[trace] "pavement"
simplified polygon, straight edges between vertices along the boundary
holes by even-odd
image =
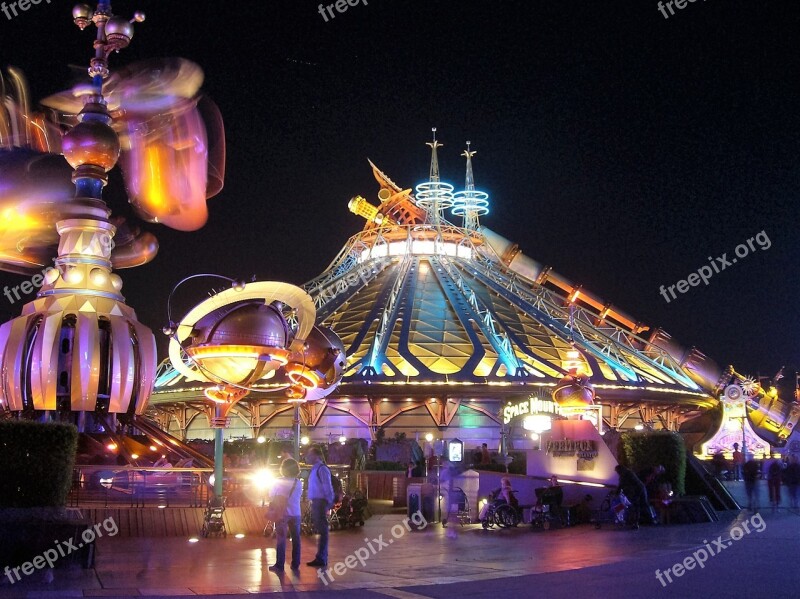
[[[202,539],[194,544],[184,539],[100,538],[95,569],[55,569],[54,581],[46,583],[41,571],[12,584],[5,575],[0,583],[0,599],[83,597],[168,597],[195,596],[235,598],[250,597],[255,593],[279,593],[288,597],[398,599],[434,598],[495,599],[499,592],[513,598],[544,594],[548,599],[564,597],[721,597],[776,598],[800,596],[795,562],[800,551],[800,511],[768,508],[757,512],[724,512],[716,523],[643,527],[636,531],[605,526],[598,530],[590,525],[544,531],[523,526],[510,530],[483,530],[478,525],[442,527],[433,523],[422,530],[408,530],[403,514],[374,515],[364,527],[331,533],[328,577],[304,565],[298,574],[288,571],[280,576],[267,569],[275,560],[274,539],[259,537]],[[316,540],[304,536],[302,546],[303,562],[313,559]],[[742,497],[741,483],[728,483],[735,496]]]

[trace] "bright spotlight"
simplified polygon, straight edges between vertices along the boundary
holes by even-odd
[[[309,438],[310,437],[304,436],[301,439],[301,443],[303,446],[308,445],[310,441]]]
[[[266,442],[266,438],[263,436],[259,436],[257,439],[257,443],[262,444]]]
[[[251,477],[257,488],[263,490],[267,490],[271,485],[273,481],[274,477],[270,470],[262,469],[255,472]]]
[[[430,443],[431,442],[433,441],[433,435],[430,433],[429,433],[425,435],[425,440]]]
[[[339,439],[340,444],[344,445],[346,443],[347,439],[345,436],[340,436]]]

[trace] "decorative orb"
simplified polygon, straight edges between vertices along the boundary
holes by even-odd
[[[302,354],[291,354],[289,363],[286,368],[287,373],[292,382],[308,389],[319,388],[326,389],[337,382],[341,377],[346,362],[344,346],[341,340],[330,328],[322,326],[315,326],[307,338]]]
[[[78,27],[82,30],[89,24],[93,16],[93,12],[90,6],[86,4],[77,4],[72,11],[73,20]]]
[[[116,165],[120,152],[120,143],[117,135],[109,125],[98,121],[84,121],[73,127],[62,139],[62,154],[73,169],[85,164],[99,167],[108,172]]]
[[[64,274],[63,278],[68,284],[75,285],[80,284],[83,280],[83,272],[78,268],[74,267],[70,267]]]
[[[48,285],[52,285],[59,279],[60,273],[57,268],[50,268],[45,271],[44,276],[45,281]]]
[[[286,357],[290,353],[285,348],[290,332],[287,324],[279,308],[253,301],[226,306],[209,314],[197,323],[193,333],[192,344],[185,349],[205,372],[206,376],[226,385],[250,385],[279,366],[286,363]]]
[[[115,274],[111,274],[110,279],[112,287],[117,291],[121,291],[123,284],[121,277]]]
[[[213,312],[196,324],[196,329],[200,343],[218,345],[244,345],[268,347],[285,347],[289,334],[288,326],[280,310],[271,305],[255,302],[237,304],[224,313]]]
[[[145,13],[140,11],[135,11],[137,12],[134,12],[133,18],[136,22],[140,22],[140,23],[145,21],[146,17]]]
[[[93,285],[99,287],[104,287],[108,283],[109,279],[109,274],[103,269],[99,268],[95,268],[91,270],[89,276],[90,280]]]
[[[110,43],[120,47],[126,47],[130,42],[134,32],[133,25],[127,20],[121,17],[112,17],[106,24],[105,32],[107,41]]]
[[[588,378],[571,375],[567,375],[557,384],[553,392],[553,400],[561,407],[582,407],[594,404],[595,392],[591,384],[589,383]]]

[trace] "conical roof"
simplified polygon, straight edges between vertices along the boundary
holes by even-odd
[[[377,206],[358,196],[350,202],[351,211],[368,219],[363,230],[349,239],[343,249],[322,275],[304,286],[316,302],[318,321],[336,330],[347,350],[347,367],[337,395],[400,396],[421,391],[420,387],[449,388],[446,394],[478,397],[519,394],[526,388],[551,388],[572,370],[590,376],[600,398],[613,401],[629,399],[708,405],[714,400],[673,358],[638,334],[645,327],[624,327],[582,302],[580,290],[569,297],[562,290],[549,288],[509,268],[496,250],[498,235],[484,228],[472,231],[432,217],[416,202],[413,192],[402,189],[370,162],[380,187]]]

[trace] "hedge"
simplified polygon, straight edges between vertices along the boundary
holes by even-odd
[[[627,466],[637,473],[658,465],[664,466],[666,478],[678,496],[685,494],[686,451],[684,442],[679,434],[666,431],[655,431],[657,432],[623,433],[620,438],[620,447],[618,459],[621,464]]]
[[[24,508],[37,507],[62,507],[66,505],[67,496],[71,486],[78,439],[77,429],[71,424],[50,423],[44,424],[26,421],[1,421],[0,426],[0,490],[0,507]]]

